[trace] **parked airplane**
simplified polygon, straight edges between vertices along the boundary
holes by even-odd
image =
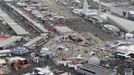
[[[81,54],[80,54],[76,57],[70,57],[67,59],[74,59],[83,60],[87,60],[87,58],[81,57]]]
[[[120,29],[117,27],[113,25],[106,24],[105,26],[104,24],[103,30],[107,32],[120,32]]]
[[[44,68],[42,68],[38,67],[33,69],[34,71],[32,73],[22,74],[25,75],[54,75],[54,74],[50,69],[48,66]]]

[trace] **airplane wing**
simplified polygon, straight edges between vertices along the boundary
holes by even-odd
[[[81,54],[80,54],[76,57],[69,57],[69,59],[85,59],[87,58],[81,57]]]
[[[80,54],[76,57],[81,57],[81,54]]]
[[[40,71],[44,70],[42,68],[38,67],[37,68],[33,68]]]

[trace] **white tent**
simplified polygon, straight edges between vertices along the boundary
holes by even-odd
[[[88,63],[91,64],[99,65],[100,63],[100,59],[98,57],[94,56],[93,55],[90,59],[89,57]]]
[[[48,48],[43,48],[40,50],[44,50],[48,51],[50,49]]]
[[[22,55],[28,53],[29,51],[27,48],[23,47],[16,47],[18,48],[14,48],[11,52],[12,52],[12,54],[18,55]]]
[[[64,51],[69,51],[69,48],[65,48]]]
[[[6,61],[4,59],[0,59],[0,65],[6,64]]]
[[[47,48],[43,48],[42,50],[41,48],[40,55],[41,56],[48,56],[49,59],[53,57],[54,55],[55,57],[55,53],[51,51]]]
[[[124,46],[120,46],[116,49],[121,50],[125,50],[129,48],[125,46]]]
[[[125,36],[126,39],[130,39],[134,38],[134,34],[128,33],[126,33]]]

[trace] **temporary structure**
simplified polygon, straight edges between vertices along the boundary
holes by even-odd
[[[134,34],[128,33],[126,33],[125,36],[126,39],[133,39],[134,38]]]
[[[40,56],[45,56],[43,57],[47,56],[47,59],[50,59],[56,54],[52,52],[47,48],[42,48],[40,52]]]
[[[12,54],[20,55],[28,53],[28,49],[24,47],[18,47],[12,50]]]
[[[91,64],[99,65],[100,63],[100,59],[98,57],[94,56],[90,58],[89,57],[88,63]]]
[[[6,61],[4,59],[0,59],[0,65],[3,66],[1,65],[6,64]]]
[[[17,56],[15,57],[8,58],[8,62],[10,63],[14,62],[18,62],[19,60],[23,60],[21,61],[26,60],[26,58],[18,57]]]

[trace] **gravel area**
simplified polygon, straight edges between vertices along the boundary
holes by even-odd
[[[65,17],[67,19],[72,19],[81,18],[79,17],[78,16],[73,14],[70,9],[67,8],[63,6],[58,5],[56,2],[56,0],[41,0],[47,5],[48,5],[49,8],[56,12],[60,15]]]

